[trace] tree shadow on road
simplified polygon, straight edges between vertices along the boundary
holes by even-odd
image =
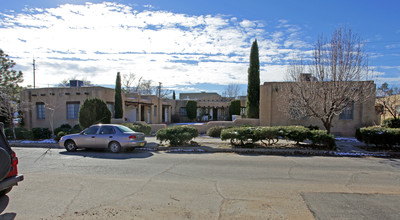
[[[61,155],[72,156],[88,157],[92,158],[105,159],[114,159],[118,160],[135,159],[142,159],[151,157],[153,154],[152,152],[144,151],[137,151],[127,152],[115,153],[109,152],[105,150],[85,149],[83,150],[79,149],[78,151],[72,152],[64,151],[60,152]]]

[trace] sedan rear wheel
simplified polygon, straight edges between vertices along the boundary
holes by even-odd
[[[76,151],[77,149],[77,147],[74,141],[70,140],[68,140],[65,144],[65,146],[64,144],[66,150],[70,152]]]
[[[121,151],[121,147],[119,143],[114,141],[110,143],[109,146],[109,150],[114,153],[117,153]]]

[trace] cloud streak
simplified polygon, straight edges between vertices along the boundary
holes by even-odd
[[[276,27],[268,29],[263,21],[239,20],[235,17],[220,15],[206,15],[196,16],[155,10],[149,5],[145,11],[138,11],[127,5],[106,2],[99,4],[87,3],[83,5],[64,4],[56,8],[31,8],[19,13],[14,12],[0,13],[0,45],[5,52],[14,57],[21,69],[28,70],[32,67],[32,57],[36,58],[38,68],[36,81],[40,87],[57,84],[62,80],[74,76],[87,79],[96,84],[113,84],[117,70],[123,73],[132,72],[147,79],[163,82],[165,86],[170,87],[190,85],[194,83],[211,83],[223,85],[233,82],[246,84],[247,80],[248,57],[252,40],[257,39],[260,47],[261,71],[261,81],[271,81],[282,80],[286,62],[292,55],[310,47],[307,43],[301,39],[301,28],[290,24],[285,20],[279,21]],[[25,72],[25,84],[32,84],[32,78]]]

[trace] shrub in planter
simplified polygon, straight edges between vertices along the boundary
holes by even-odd
[[[16,138],[19,139],[23,139],[28,140],[33,138],[33,134],[32,131],[29,130],[25,128],[15,128],[14,131],[15,129]]]
[[[146,135],[150,135],[151,133],[151,126],[147,124],[131,123],[125,123],[121,124],[123,125],[133,130],[133,131],[140,132],[144,133]]]
[[[373,144],[377,146],[392,147],[397,144],[398,146],[400,143],[400,129],[398,128],[388,128],[376,126],[371,126],[373,127],[369,127],[361,128],[359,132],[360,132],[360,139],[368,145]]]
[[[309,138],[310,134],[310,130],[307,128],[303,126],[282,126],[278,128],[281,136],[282,138],[294,141],[298,143],[303,141]]]
[[[279,140],[280,135],[278,127],[260,127],[254,130],[254,136],[259,140],[266,145],[271,145],[277,143]]]
[[[33,139],[47,139],[51,137],[51,131],[47,128],[32,128],[31,132],[32,130]]]
[[[309,140],[313,142],[312,143],[315,147],[317,143],[318,144],[326,146],[333,150],[334,150],[336,145],[334,136],[331,134],[327,134],[327,132],[323,130],[311,130],[309,133]]]
[[[61,132],[58,132],[55,138],[56,141],[59,141],[61,138],[62,137],[66,135],[67,134],[63,131],[59,131]]]
[[[55,130],[54,128],[54,134],[56,135],[61,131],[62,131],[67,134],[71,133],[72,128],[71,125],[67,124],[62,124],[61,126],[56,128]]]
[[[182,145],[187,143],[194,138],[198,136],[198,131],[195,127],[185,126],[175,126],[157,131],[156,135],[156,139],[161,141],[159,142],[163,143],[161,142],[166,142],[168,141],[170,145]]]
[[[214,126],[207,130],[207,135],[211,137],[218,137],[218,139],[221,135],[221,131],[224,129],[226,129],[226,127],[222,126]]]
[[[221,135],[221,140],[230,140],[231,144],[235,145],[239,145],[252,144],[258,141],[259,139],[254,135],[254,131],[257,130],[253,127],[233,127],[235,128],[231,128],[222,130]]]
[[[390,118],[389,119],[385,119],[382,123],[383,128],[384,127],[391,128],[400,128],[400,119]]]
[[[71,133],[75,134],[73,133],[79,133],[83,130],[82,129],[78,123],[77,125],[73,126],[71,130]]]

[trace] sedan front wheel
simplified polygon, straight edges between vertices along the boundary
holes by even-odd
[[[66,142],[65,145],[64,144],[66,150],[70,152],[76,151],[77,147],[74,141],[70,140]]]

